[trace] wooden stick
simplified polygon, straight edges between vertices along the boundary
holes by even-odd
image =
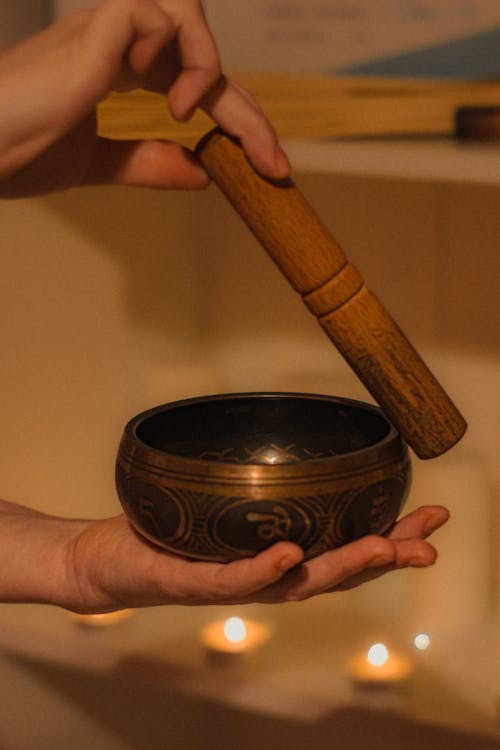
[[[275,183],[260,177],[249,164],[240,146],[216,128],[206,135],[197,146],[196,153],[209,175],[220,188],[318,320],[327,334],[420,458],[430,458],[441,454],[457,442],[466,430],[466,423],[456,408],[402,332],[378,300],[364,285],[362,278],[291,180]]]

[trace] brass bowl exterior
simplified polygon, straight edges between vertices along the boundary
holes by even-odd
[[[392,425],[384,438],[370,447],[349,453],[304,461],[271,465],[230,463],[173,455],[146,445],[137,435],[138,426],[166,406],[161,406],[135,417],[126,426],[119,448],[116,466],[116,486],[124,511],[137,531],[154,543],[166,549],[189,558],[225,562],[254,555],[274,543],[285,540],[296,542],[303,548],[307,559],[366,535],[384,533],[395,521],[407,496],[411,480],[411,466],[407,446]],[[382,414],[379,408],[345,399],[310,396],[358,406]],[[278,394],[282,396],[308,398],[308,394]],[[250,394],[230,394],[231,399]],[[251,394],[256,397],[277,394]]]

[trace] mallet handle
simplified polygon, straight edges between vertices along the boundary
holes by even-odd
[[[208,173],[222,191],[303,300],[333,342],[393,423],[421,459],[440,455],[456,443],[465,432],[466,423],[450,399],[397,325],[373,293],[367,289],[361,277],[291,179],[275,182],[263,178],[252,168],[239,144],[216,128],[202,139],[196,149],[197,156]]]

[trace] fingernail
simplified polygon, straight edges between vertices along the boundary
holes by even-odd
[[[429,561],[427,561],[422,557],[417,556],[412,558],[408,561],[407,566],[416,567],[427,567],[433,563]]]
[[[431,517],[425,525],[424,530],[424,534],[430,534],[440,528],[444,524],[446,520],[440,516],[438,517]]]
[[[288,176],[291,170],[291,166],[288,158],[286,154],[280,146],[276,144],[274,156],[275,166],[278,172],[284,177]]]
[[[288,555],[281,559],[279,565],[279,569],[281,572],[285,572],[289,570],[301,562],[301,558],[297,555]]]
[[[370,566],[373,567],[385,566],[394,562],[393,556],[382,555],[375,557],[371,560]]]
[[[195,161],[194,166],[199,175],[202,176],[209,182],[210,178],[206,171],[200,163]]]
[[[194,169],[197,175],[200,179],[200,186],[205,187],[210,183],[210,178],[206,171],[198,160],[192,154],[188,154],[188,158],[189,158]]]

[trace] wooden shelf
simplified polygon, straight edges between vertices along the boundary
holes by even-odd
[[[284,142],[295,168],[302,171],[453,182],[463,182],[495,185],[500,183],[500,140],[484,143],[460,142],[454,138],[456,111],[463,106],[500,106],[500,85],[498,81],[454,82],[387,79],[310,77],[248,74],[238,76],[237,80],[256,97]],[[99,132],[103,136],[115,139],[144,138],[166,138],[192,148],[214,124],[201,110],[187,123],[177,123],[170,115],[164,97],[140,90],[122,94],[112,94],[99,105]]]
[[[394,139],[321,141],[287,140],[284,144],[296,172],[432,181],[439,183],[465,183],[495,186],[500,184],[500,143],[466,143],[447,138],[437,139]]]

